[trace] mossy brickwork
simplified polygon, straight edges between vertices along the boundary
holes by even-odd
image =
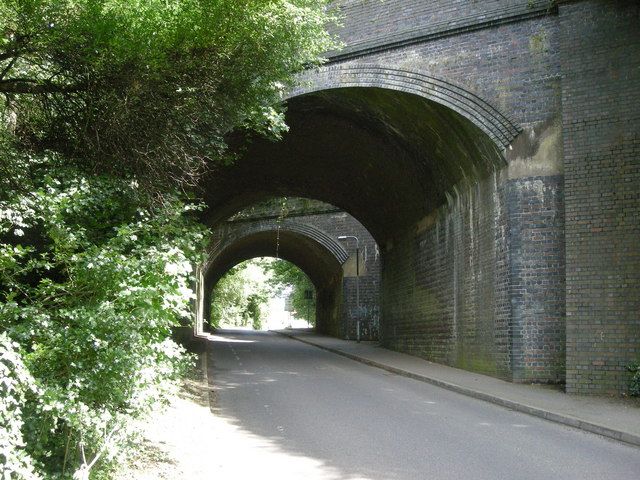
[[[417,229],[407,232],[385,252],[383,300],[383,345],[435,361],[516,381],[561,383],[564,379],[564,290],[563,207],[562,178],[557,176],[520,179],[509,179],[501,172],[460,191],[444,206],[425,219]]]

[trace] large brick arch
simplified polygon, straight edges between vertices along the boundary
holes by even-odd
[[[379,296],[380,276],[379,249],[370,233],[353,217],[331,205],[309,199],[290,198],[277,199],[254,205],[215,227],[210,241],[205,262],[199,267],[197,331],[201,332],[209,318],[213,287],[228,270],[242,261],[257,257],[276,257],[293,263],[306,273],[316,288],[316,329],[321,332],[347,338],[355,336],[358,319],[369,327],[363,338],[375,339],[379,326]],[[337,238],[343,235],[351,235],[359,237],[359,277],[356,281],[356,246],[353,241],[340,242]],[[362,311],[358,309],[355,286],[359,282],[360,287]],[[283,200],[287,206],[286,217],[282,212],[281,207]]]
[[[404,230],[445,202],[449,193],[461,182],[472,183],[507,165],[506,146],[518,135],[519,127],[478,97],[460,88],[417,73],[377,67],[359,72],[358,67],[329,66],[300,79],[301,87],[287,96],[287,119],[290,129],[281,142],[272,142],[259,137],[247,138],[242,131],[231,137],[231,145],[243,152],[241,161],[232,166],[219,168],[206,181],[205,200],[210,207],[203,216],[204,223],[215,225],[251,204],[277,195],[314,198],[335,205],[352,215],[365,225],[381,245],[394,235],[391,230]],[[352,68],[360,73],[351,77]]]
[[[563,288],[561,220],[557,177],[540,178],[540,172],[521,167],[527,160],[507,152],[535,154],[539,146],[533,143],[520,147],[519,127],[476,95],[425,74],[390,68],[333,65],[309,74],[308,81],[289,95],[287,115],[290,130],[280,143],[257,138],[237,139],[244,158],[231,167],[219,170],[207,180],[207,222],[214,225],[261,199],[277,196],[295,196],[319,199],[347,211],[370,231],[381,250],[379,330],[383,346],[426,357],[431,360],[518,381],[562,381],[561,363],[564,356],[564,307],[561,297],[550,295],[551,287]]]
[[[414,71],[376,64],[349,63],[326,66],[306,73],[299,77],[299,85],[285,96],[286,99],[318,91],[353,87],[368,87],[381,88],[414,94],[450,108],[468,119],[488,135],[495,143],[503,148],[508,147],[523,129],[498,109],[475,94],[449,81],[437,78],[420,71]]]
[[[300,76],[301,84],[286,96],[291,130],[280,143],[254,141],[243,161],[206,179],[205,196],[209,209],[202,219],[214,227],[250,204],[278,195],[316,198],[347,211],[365,225],[380,245],[382,283],[381,338],[384,346],[454,366],[515,381],[565,383],[569,393],[625,392],[629,378],[625,365],[637,359],[640,342],[638,315],[640,276],[638,232],[638,156],[640,124],[635,106],[640,100],[640,39],[637,24],[640,5],[622,0],[579,0],[562,2],[486,0],[391,0],[341,2],[345,20],[337,32],[347,47],[341,52],[330,52],[328,65]]]

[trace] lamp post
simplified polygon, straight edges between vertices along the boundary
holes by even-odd
[[[360,315],[361,311],[360,307],[359,284],[359,241],[358,237],[351,235],[347,235],[343,236],[339,236],[338,239],[342,241],[350,239],[354,239],[356,242],[356,301],[357,307],[356,330],[356,337],[358,343],[361,339],[360,334]]]

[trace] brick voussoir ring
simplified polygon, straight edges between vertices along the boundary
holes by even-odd
[[[349,255],[340,243],[335,239],[316,227],[293,221],[285,220],[281,222],[272,219],[240,226],[238,224],[230,225],[226,225],[220,236],[217,236],[212,242],[207,250],[207,259],[204,265],[204,271],[208,270],[210,266],[218,255],[235,242],[245,237],[259,233],[268,232],[288,232],[300,234],[313,240],[325,248],[341,265],[345,263],[349,257]]]
[[[303,73],[299,78],[299,86],[286,94],[284,99],[323,90],[351,87],[380,87],[415,94],[446,106],[464,116],[489,136],[499,147],[507,148],[522,130],[522,128],[494,107],[473,93],[451,83],[419,72],[368,64],[356,65],[331,65]]]

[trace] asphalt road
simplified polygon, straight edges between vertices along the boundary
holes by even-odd
[[[212,451],[225,452],[216,457],[223,478],[242,478],[249,475],[249,467],[262,478],[345,479],[640,479],[640,449],[611,440],[506,409],[368,366],[273,333],[229,331],[219,333],[209,352],[210,377],[215,393],[215,411],[218,417],[232,425],[235,437],[234,447],[221,435],[214,436]]]

